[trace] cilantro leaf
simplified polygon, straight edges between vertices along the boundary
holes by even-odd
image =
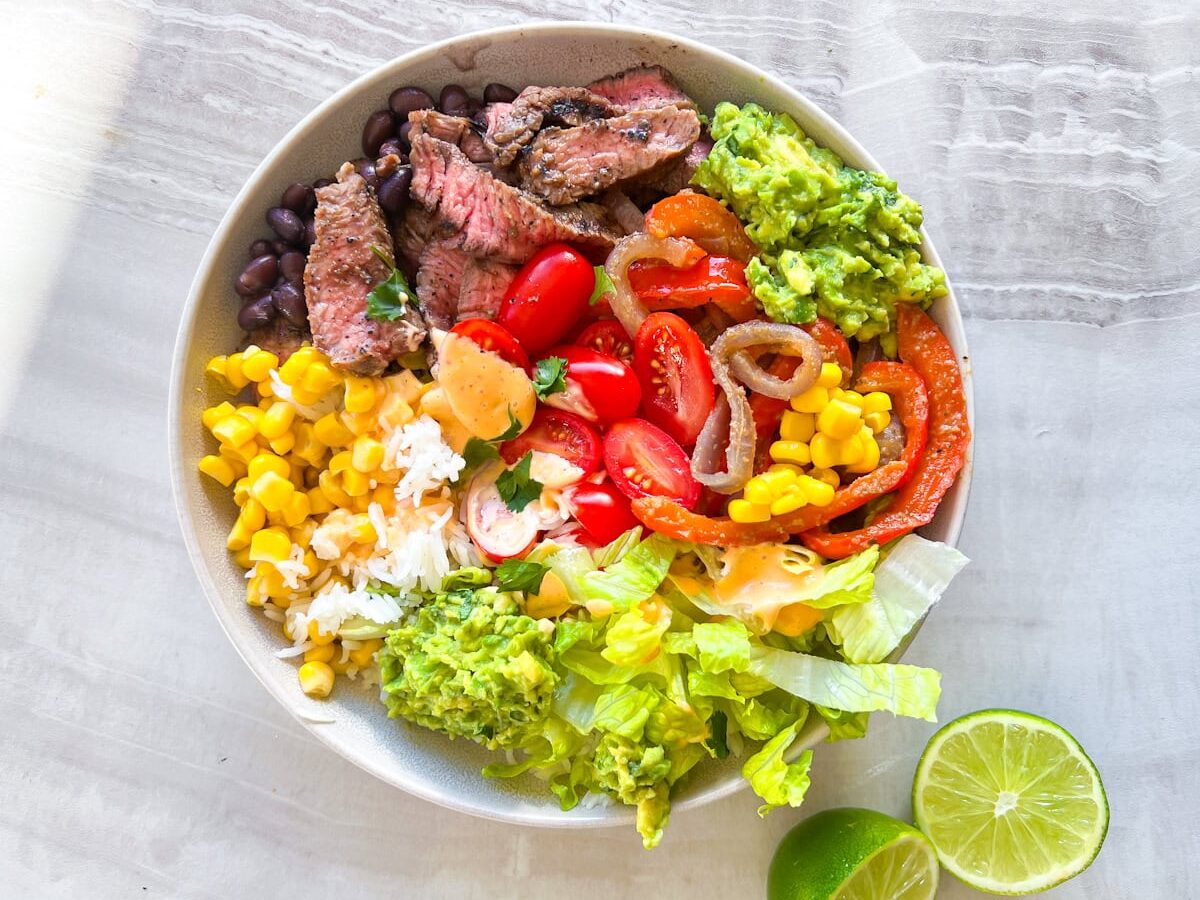
[[[497,586],[502,591],[523,591],[534,595],[539,591],[543,579],[550,567],[540,563],[514,559],[503,561],[496,570]]]
[[[388,278],[375,286],[367,296],[367,317],[379,321],[396,321],[404,314],[407,304],[414,299],[412,292],[403,274],[379,247],[372,245],[370,249],[374,255],[391,268]]]
[[[565,358],[552,356],[540,360],[536,363],[534,376],[532,382],[536,393],[539,398],[544,400],[550,395],[566,391],[565,377],[567,362]]]
[[[530,470],[532,459],[532,451],[526,453],[514,467],[501,473],[496,482],[497,489],[509,510],[520,513],[532,502],[540,497],[544,485],[530,477]]]
[[[485,463],[499,458],[499,453],[494,443],[475,437],[470,437],[466,443],[462,455],[466,465],[463,471],[472,470]]]
[[[589,305],[594,305],[598,302],[600,298],[609,293],[615,293],[615,286],[608,275],[604,266],[594,266],[595,278],[595,283],[593,291],[589,300]]]
[[[509,423],[509,427],[501,434],[489,440],[493,443],[498,443],[514,439],[520,434],[523,429],[523,425],[515,415],[511,407],[508,409]]]

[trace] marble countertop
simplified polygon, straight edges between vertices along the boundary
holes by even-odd
[[[384,59],[456,32],[539,18],[594,18],[665,27],[724,48],[784,78],[840,119],[923,206],[964,308],[973,357],[978,415],[975,481],[961,547],[973,560],[912,646],[909,658],[944,672],[943,720],[988,705],[1032,709],[1066,724],[1099,763],[1113,810],[1107,845],[1089,872],[1051,893],[1056,898],[1200,898],[1200,772],[1196,523],[1200,316],[1200,16],[1178,3],[815,2],[683,0],[426,0],[369,7],[348,2],[2,0],[3,189],[0,358],[0,579],[5,637],[0,643],[0,895],[34,898],[325,896],[442,898],[758,897],[775,842],[803,813],[784,809],[759,822],[749,793],[676,817],[660,850],[644,854],[631,831],[564,832],[505,826],[445,811],[386,787],[327,750],[287,716],[238,659],[204,600],[181,544],[168,481],[165,419],[169,363],[180,307],[209,234],[251,168],[297,119],[338,87]],[[933,725],[876,716],[869,739],[819,749],[807,811],[862,804],[906,817],[912,771]],[[942,898],[975,896],[947,876]]]

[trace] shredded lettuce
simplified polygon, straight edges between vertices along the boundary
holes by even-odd
[[[952,547],[911,534],[898,540],[875,570],[873,595],[868,602],[843,606],[835,610],[826,625],[827,631],[850,663],[876,663],[885,660],[941,596],[952,579],[967,563],[966,557]]]
[[[801,805],[811,783],[809,773],[812,757],[812,750],[805,750],[792,764],[785,761],[785,753],[795,740],[802,722],[798,722],[781,731],[746,761],[741,772],[758,795],[766,802],[757,809],[760,817],[765,816],[770,810],[785,805],[796,807]]]
[[[582,594],[586,600],[606,600],[612,603],[614,608],[624,610],[650,597],[663,581],[677,552],[676,543],[661,535],[655,534],[628,550],[619,561],[602,570],[586,572],[580,577]]]
[[[814,574],[811,588],[802,596],[797,596],[796,600],[817,609],[828,609],[832,607],[866,603],[870,600],[876,576],[873,572],[879,559],[879,549],[873,546],[868,549],[839,561],[821,566]]]

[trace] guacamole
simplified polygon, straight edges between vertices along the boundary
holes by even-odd
[[[847,167],[835,153],[812,142],[787,114],[773,115],[754,103],[741,107],[722,102],[717,107],[710,127],[716,144],[693,178],[693,183],[730,205],[746,225],[747,234],[762,251],[746,268],[747,281],[768,316],[780,322],[805,323],[820,315],[833,321],[844,334],[866,340],[892,331],[895,302],[917,302],[925,306],[946,292],[944,272],[921,261],[919,252],[922,208],[885,175]]]

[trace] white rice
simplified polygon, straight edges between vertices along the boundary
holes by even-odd
[[[394,491],[398,500],[408,500],[415,506],[420,505],[423,495],[440,489],[459,475],[465,467],[465,460],[445,443],[439,424],[427,415],[423,415],[386,436],[383,469],[404,470],[404,475]]]

